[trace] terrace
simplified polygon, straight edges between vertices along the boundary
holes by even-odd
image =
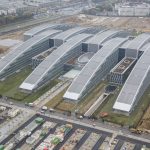
[[[113,73],[123,74],[127,69],[128,68],[132,65],[135,60],[134,58],[126,58],[124,59],[113,69]]]

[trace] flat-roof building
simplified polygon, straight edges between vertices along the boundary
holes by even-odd
[[[127,39],[125,38],[114,38],[104,44],[102,48],[96,53],[95,54],[85,66],[77,77],[75,78],[70,86],[64,95],[64,99],[69,100],[76,103],[100,82],[118,62],[118,50],[122,43],[123,44]]]

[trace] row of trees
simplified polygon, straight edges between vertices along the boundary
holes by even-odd
[[[20,14],[15,15],[17,14],[13,15],[13,14],[5,16],[6,15],[1,15],[0,18],[0,25],[5,25],[9,23],[13,23],[19,21],[32,18],[33,16],[33,14],[31,13],[27,13],[29,12]]]

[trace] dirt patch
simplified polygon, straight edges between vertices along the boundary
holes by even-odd
[[[149,130],[150,133],[150,105],[149,107],[145,113],[142,119],[139,124],[138,129],[143,130]]]
[[[0,40],[7,39],[21,40],[23,39],[23,35],[24,31],[17,31],[19,32],[15,32],[7,34],[0,36]]]
[[[9,47],[4,46],[0,46],[0,54],[5,52],[8,51]]]
[[[115,28],[126,29],[130,29],[135,30],[139,32],[150,32],[150,25],[149,27],[150,22],[150,18],[146,17],[109,17],[97,16],[93,16],[81,14],[81,15],[71,17],[63,21],[64,22],[66,23],[77,24],[89,26],[104,26],[110,28]]]

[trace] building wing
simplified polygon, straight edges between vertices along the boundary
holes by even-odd
[[[46,47],[37,48],[39,49],[36,52],[35,50],[37,45],[41,43],[43,43],[51,37],[55,35],[61,31],[55,30],[50,30],[49,32],[36,36],[28,40],[19,46],[15,49],[8,53],[4,58],[0,60],[0,78],[4,78],[5,76],[9,76],[11,74],[24,66],[26,66],[26,62],[27,64],[32,61],[30,60],[32,56],[38,54],[38,52],[42,51],[42,49],[49,47],[49,45],[48,40],[45,44],[41,45]],[[32,51],[35,51],[35,53],[32,53]],[[29,54],[29,55],[27,54],[28,52]]]
[[[148,86],[149,86],[150,82],[150,48],[150,44],[147,44],[147,48],[146,49],[136,64],[134,68],[130,74],[123,87],[113,107],[113,109],[129,113],[131,112],[133,107],[138,101],[141,97]]]
[[[128,39],[120,38],[114,38],[106,43],[91,59],[85,66],[81,72],[74,80],[71,85],[68,89],[64,96],[64,98],[69,99],[76,101],[88,92],[94,86],[104,78],[108,72],[112,69],[117,62],[118,58],[118,53],[117,51],[120,45],[126,41]]]
[[[21,85],[20,88],[23,89],[31,91],[46,80],[50,80],[51,79],[62,70],[64,63],[68,61],[70,58],[76,56],[74,55],[79,55],[80,51],[81,53],[82,45],[80,45],[92,35],[88,34],[78,34],[70,39],[62,45],[59,47],[48,56],[26,79]]]

